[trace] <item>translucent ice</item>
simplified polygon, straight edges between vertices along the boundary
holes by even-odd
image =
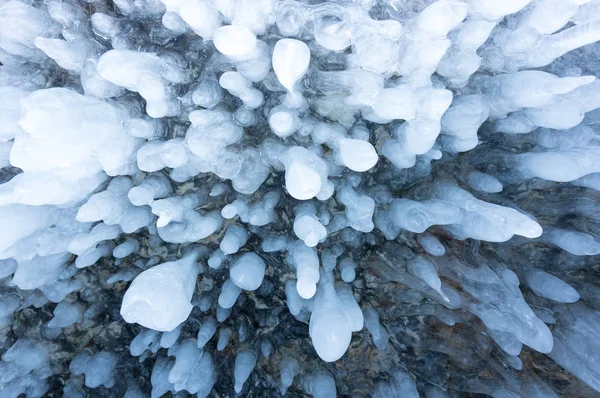
[[[256,364],[257,358],[255,353],[251,351],[247,350],[242,350],[237,354],[235,362],[235,390],[237,394],[241,392],[246,381],[248,379]]]
[[[126,321],[132,323],[138,323],[148,328],[160,331],[169,331],[175,328],[188,317],[192,309],[191,300],[195,285],[196,278],[199,272],[196,262],[200,254],[197,249],[187,254],[178,261],[169,262],[156,266],[145,271],[136,277],[124,296],[121,308],[121,314]]]
[[[252,291],[259,288],[264,278],[266,266],[261,257],[256,254],[251,252],[252,253],[247,253],[237,258],[232,264],[230,268],[230,277],[232,282],[241,289]]]

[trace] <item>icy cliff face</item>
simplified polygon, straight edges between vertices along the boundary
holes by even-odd
[[[600,69],[600,0],[363,0],[341,1],[233,0],[0,0],[0,397],[85,396],[159,397],[165,394],[276,396],[281,395],[404,397],[446,397],[477,392],[496,397],[592,396],[600,392],[600,283],[597,264],[600,252]]]

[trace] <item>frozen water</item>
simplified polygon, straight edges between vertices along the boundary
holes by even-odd
[[[296,396],[451,397],[475,394],[502,397],[595,396],[600,389],[598,330],[599,323],[600,187],[600,4],[598,0],[355,0],[326,1],[264,0],[0,0],[0,397],[165,396]]]

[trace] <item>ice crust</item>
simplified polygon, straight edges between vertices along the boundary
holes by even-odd
[[[302,391],[319,398],[351,393],[347,383],[336,378],[346,358],[363,354],[352,346],[354,338],[376,350],[380,376],[357,388],[375,397],[442,397],[465,392],[496,396],[551,397],[565,392],[536,376],[523,361],[534,351],[546,355],[596,393],[600,391],[599,296],[597,261],[600,250],[600,63],[600,0],[343,0],[326,2],[285,0],[0,0],[0,318],[0,397],[47,397],[54,376],[63,381],[63,397],[76,397],[97,388],[131,398],[146,395],[131,375],[120,375],[123,348],[106,342],[81,346],[66,357],[59,347],[62,335],[129,327],[128,355],[152,362],[150,396],[254,394],[261,372],[278,368],[276,395]],[[436,367],[388,362],[400,346],[447,357],[461,372],[474,370],[487,357],[497,379],[441,378]],[[296,339],[286,320],[301,325],[314,350],[300,353],[285,344]],[[425,316],[427,326],[409,334],[400,319]],[[24,330],[22,317],[46,307],[34,330]],[[228,365],[231,386],[217,382]],[[323,360],[308,366],[307,356]]]

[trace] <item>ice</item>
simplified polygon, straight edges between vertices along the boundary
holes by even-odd
[[[300,363],[295,358],[288,356],[281,359],[280,366],[281,394],[285,394],[287,390],[292,384],[296,375],[300,372]]]
[[[172,192],[172,188],[170,182],[163,174],[158,173],[156,174],[151,174],[140,184],[131,188],[127,194],[128,199],[133,205],[137,206],[150,205],[154,200],[163,198],[167,196]]]
[[[221,351],[225,350],[229,343],[233,333],[231,329],[229,328],[221,327],[219,330],[219,335],[217,345],[217,351]]]
[[[34,45],[41,50],[48,56],[56,61],[58,65],[67,70],[81,72],[87,59],[99,51],[99,47],[92,42],[84,39],[76,39],[71,41],[67,41],[59,39],[40,37],[34,39]]]
[[[298,89],[297,85],[298,81],[302,79],[307,72],[310,62],[311,55],[308,46],[303,42],[298,40],[285,38],[278,41],[273,48],[272,60],[273,68],[279,82],[288,92],[289,98],[287,102],[293,105],[298,103]]]
[[[219,249],[212,253],[207,262],[210,268],[216,269],[220,269],[224,263],[230,256],[226,255]]]
[[[79,322],[83,319],[83,313],[85,309],[83,305],[78,303],[70,304],[64,301],[61,301],[54,310],[54,316],[48,324],[48,327],[53,328],[64,328]]]
[[[132,238],[126,238],[123,242],[114,248],[113,253],[114,258],[124,258],[130,255],[138,250],[139,246],[138,241]]]
[[[320,222],[316,216],[316,209],[313,203],[305,203],[296,207],[296,215],[293,226],[295,235],[304,242],[308,247],[315,247],[318,243],[326,238],[327,234],[327,230]]]
[[[577,301],[580,297],[576,290],[571,286],[558,278],[546,272],[535,269],[531,269],[525,272],[525,282],[530,289],[538,295],[562,303],[572,303]]]
[[[296,287],[297,280],[291,279],[286,281],[285,288],[286,296],[286,300],[288,308],[291,314],[295,316],[299,314],[302,309],[303,304],[302,302],[302,298],[299,294]]]
[[[197,346],[202,350],[206,344],[211,340],[214,335],[216,331],[217,324],[215,318],[211,316],[206,316],[208,317],[203,318],[201,326],[198,332],[197,339]]]
[[[263,340],[261,343],[261,354],[266,358],[267,358],[272,354],[274,349],[272,344],[271,342],[267,340]]]
[[[231,279],[227,279],[223,284],[218,300],[219,306],[226,309],[233,307],[239,296],[241,292],[241,288],[236,285]]]
[[[332,274],[322,273],[319,283],[319,287],[315,299],[313,311],[311,315],[309,331],[313,345],[320,358],[327,362],[337,361],[346,351],[350,343],[352,331],[356,330],[356,315],[350,312],[336,291],[333,282]],[[362,329],[362,312],[360,324]]]
[[[158,233],[161,238],[165,241],[174,243],[195,242],[205,238],[220,230],[223,224],[223,219],[219,213],[215,211],[209,212],[204,215],[192,209],[198,205],[198,196],[188,196],[186,197],[175,197],[154,201],[151,206],[153,213],[159,216],[157,221]]]
[[[58,34],[59,30],[57,25],[52,20],[44,11],[36,8],[31,5],[20,1],[12,0],[3,3],[0,7],[0,49],[16,57],[16,59],[29,59],[40,62],[43,58],[42,53],[34,46],[34,40],[38,37],[52,36]]]
[[[192,309],[191,301],[196,279],[199,271],[197,267],[196,262],[200,254],[198,250],[193,250],[179,260],[158,265],[143,272],[135,278],[125,294],[121,308],[121,314],[128,323],[137,323],[148,328],[160,331],[170,331],[174,329],[188,317]]]
[[[392,377],[386,382],[378,382],[372,395],[373,397],[380,398],[391,396],[400,396],[412,398],[417,398],[419,395],[414,381],[411,375],[402,370],[399,370],[392,373]],[[426,396],[429,398],[429,395]]]
[[[67,181],[71,179],[92,176],[103,170],[110,175],[124,174],[132,171],[135,163],[133,157],[139,145],[140,141],[125,134],[120,121],[127,118],[124,110],[98,100],[89,98],[70,90],[58,88],[39,90],[21,101],[22,114],[19,124],[26,133],[16,138],[11,156],[11,164],[31,173],[49,173],[56,170],[55,175]],[[90,125],[84,116],[90,114],[98,116],[104,122]],[[61,128],[61,134],[54,134],[57,128]],[[53,140],[44,140],[49,136],[53,136]],[[107,143],[111,143],[112,148],[108,150]]]
[[[18,396],[22,394],[27,394],[27,396],[40,397],[44,396],[49,388],[45,380],[50,376],[51,372],[49,365],[49,353],[46,347],[39,341],[26,338],[20,338],[5,351],[0,362],[0,368],[2,371],[3,394],[7,396]]]
[[[331,374],[325,371],[316,371],[309,376],[304,379],[303,380],[302,384],[304,391],[316,398],[333,398],[337,396],[337,393],[335,381]]]
[[[242,390],[251,373],[256,365],[257,358],[255,353],[251,351],[247,350],[241,350],[237,355],[235,361],[235,391],[239,394]]]
[[[161,0],[169,12],[178,14],[184,22],[198,35],[205,39],[211,39],[221,24],[221,21],[217,10],[210,1],[199,0],[191,1],[169,0]]]
[[[544,232],[541,239],[542,239],[567,251],[570,253],[577,255],[595,255],[600,254],[600,243],[595,240],[594,237],[588,234],[576,231],[559,229],[549,229]]]
[[[369,170],[375,166],[378,160],[378,156],[375,150],[371,144],[364,140],[346,138],[339,140],[338,144],[339,146],[339,155],[341,159],[341,162],[351,170],[358,172],[364,172]]]
[[[503,332],[491,329],[487,329],[487,334],[508,354],[514,356],[518,356],[522,349],[523,344],[517,339],[513,333],[509,332]]]
[[[446,295],[442,290],[442,284],[437,272],[435,265],[424,256],[417,256],[407,264],[408,271],[415,276],[423,280],[426,284],[439,293],[444,300],[449,301],[448,297]]]
[[[0,254],[0,396],[74,396],[209,396],[298,394],[321,396],[352,395],[434,397],[465,395],[553,397],[572,391],[591,397],[600,388],[597,352],[599,293],[596,262],[600,251],[600,160],[599,2],[595,0],[343,0],[332,2],[281,0],[48,0],[0,0]],[[549,362],[532,370],[523,344],[536,351],[536,362],[554,360],[565,372]]]
[[[221,251],[226,255],[230,255],[238,252],[246,243],[248,239],[248,234],[246,230],[241,226],[237,225],[230,225],[227,230],[221,241],[220,246]]]
[[[219,28],[215,33],[213,40],[215,46],[218,51],[227,56],[237,58],[242,58],[247,57],[255,51],[257,45],[257,41],[256,37],[252,31],[244,26],[227,25]]]
[[[33,289],[38,288],[57,279],[63,271],[70,257],[69,253],[61,253],[48,256],[36,256],[29,260],[19,261],[15,272],[12,279],[12,283],[22,289]]]
[[[570,307],[563,308],[559,313],[559,325],[555,330],[555,345],[549,356],[564,368],[570,371],[597,391],[600,387],[598,380],[598,357],[593,353],[597,352],[598,341],[597,336],[597,327],[600,320],[598,316],[598,312],[591,309],[582,304],[577,303]],[[573,317],[575,311],[580,314],[576,317]]]
[[[346,186],[339,189],[336,195],[336,199],[345,206],[345,213],[349,226],[358,231],[363,232],[369,232],[373,230],[374,226],[372,219],[375,206],[375,203],[373,199],[366,195],[361,195],[350,187]]]
[[[501,192],[503,188],[502,183],[494,177],[487,174],[476,171],[471,171],[466,177],[466,182],[475,190],[479,192],[486,193],[494,193]]]
[[[139,93],[146,101],[146,111],[148,115],[154,118],[177,115],[180,111],[180,105],[174,94],[172,85],[185,83],[188,78],[180,65],[181,60],[172,56],[165,56],[161,57],[155,54],[126,50],[110,50],[101,56],[98,62],[97,69],[101,77],[114,84]]]
[[[169,382],[173,384],[175,391],[185,390],[190,393],[195,394],[202,391],[203,397],[209,393],[216,380],[212,358],[210,354],[199,349],[193,339],[184,339],[177,347],[175,351],[176,360],[174,365],[170,371],[168,377]]]
[[[80,207],[76,219],[80,222],[91,222],[103,220],[105,224],[110,225],[118,224],[124,232],[129,233],[135,232],[141,228],[149,225],[154,219],[152,216],[149,208],[139,208],[132,206],[127,197],[128,192],[132,187],[133,183],[128,177],[118,177],[111,180],[106,190],[91,196],[85,204]]]
[[[363,309],[364,318],[365,326],[369,331],[373,339],[374,344],[376,345],[379,350],[384,351],[386,350],[389,342],[389,335],[386,329],[380,324],[379,315],[375,309],[371,305]]]
[[[434,236],[425,232],[424,234],[420,234],[417,238],[418,242],[428,254],[435,256],[443,256],[445,253],[445,248],[438,239]]]
[[[264,101],[264,95],[258,90],[253,88],[251,82],[238,72],[226,72],[219,78],[219,84],[232,95],[239,98],[245,106],[251,109],[255,109],[261,106]]]
[[[347,283],[352,283],[356,276],[356,265],[352,259],[348,257],[346,257],[340,260],[339,267],[341,275],[343,281]]]
[[[288,257],[287,261],[296,269],[297,282],[296,286],[298,294],[305,299],[309,299],[313,297],[317,290],[317,283],[320,277],[319,272],[319,259],[315,249],[307,246],[301,241],[297,241],[289,246]]]
[[[208,109],[215,107],[223,98],[223,94],[220,86],[217,80],[208,78],[204,78],[196,85],[193,91],[192,96],[192,100],[195,104]]]
[[[218,305],[217,306],[216,313],[216,317],[217,321],[221,323],[228,319],[231,314],[231,309],[225,309]]]
[[[157,339],[160,333],[154,330],[142,328],[142,329],[138,334],[132,341],[130,345],[130,351],[131,355],[135,356],[139,356],[143,354],[145,350],[149,349],[149,348]]]
[[[300,200],[307,200],[317,196],[326,196],[331,187],[330,183],[327,179],[327,166],[325,162],[314,153],[302,147],[295,146],[289,148],[282,153],[280,160],[285,166],[285,174],[286,188],[291,196]]]
[[[235,259],[230,268],[230,277],[232,282],[241,289],[253,291],[259,288],[264,278],[266,266],[262,258],[255,253],[251,252],[242,255]]]
[[[76,375],[85,374],[85,384],[87,387],[94,388],[101,386],[108,388],[112,387],[115,383],[115,369],[118,359],[116,354],[106,351],[101,351],[95,354],[87,352],[83,352],[75,357],[69,366],[70,371]]]
[[[173,389],[172,383],[168,381],[168,376],[170,371],[175,363],[164,356],[160,356],[155,360],[154,366],[152,370],[151,381],[152,386],[151,397],[154,398],[158,398],[162,396],[166,393]]]
[[[0,97],[2,100],[0,107],[0,119],[2,122],[2,127],[0,127],[0,138],[4,141],[12,140],[20,130],[19,123],[21,108],[20,100],[28,96],[30,92],[17,87],[5,86],[0,88]]]
[[[266,77],[270,69],[270,61],[268,55],[269,50],[265,43],[257,39],[255,35],[249,28],[239,25],[226,25],[218,29],[215,33],[213,38],[213,42],[217,50],[235,63],[237,70],[243,78],[253,82],[260,82]]]
[[[296,111],[287,107],[279,105],[271,109],[269,113],[269,125],[272,131],[278,136],[282,138],[285,138],[295,133],[300,126],[301,122]]]

